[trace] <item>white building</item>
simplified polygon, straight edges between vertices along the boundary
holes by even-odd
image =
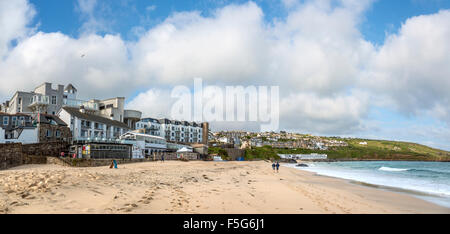
[[[39,142],[38,137],[38,128],[32,124],[32,116],[20,113],[11,114],[0,112],[0,143],[17,143],[30,144]]]
[[[198,143],[202,142],[202,134],[203,124],[200,124],[193,122],[164,119],[144,118],[136,123],[136,129],[141,130],[147,134],[163,137],[168,141],[184,143]]]
[[[313,153],[309,154],[279,154],[277,155],[281,157],[280,158],[286,159],[303,160],[322,160],[327,159],[327,155],[326,154],[322,154]]]
[[[125,97],[116,97],[102,100],[92,99],[87,101],[78,99],[77,95],[78,91],[72,84],[68,84],[64,89],[64,85],[53,84],[46,82],[34,89],[34,91],[28,92],[17,91],[10,100],[7,101],[0,106],[0,110],[9,114],[24,113],[45,113],[55,115],[59,112],[62,107],[82,108],[92,114],[121,122],[126,123],[130,129],[134,128],[136,122],[140,120],[142,113],[136,110],[124,110],[125,101]]]
[[[147,156],[151,156],[153,153],[164,152],[167,150],[167,144],[165,138],[162,137],[145,134],[134,132],[128,132],[120,136],[121,143],[128,144],[133,144],[133,158],[143,158]]]
[[[59,118],[65,122],[71,130],[73,139],[75,141],[113,141],[117,142],[122,134],[130,130],[126,124],[122,122],[110,119],[97,115],[91,113],[83,108],[63,107],[58,114]]]

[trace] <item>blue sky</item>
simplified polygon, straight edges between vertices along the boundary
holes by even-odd
[[[450,10],[450,0],[272,0],[236,1],[216,0],[18,0],[11,3],[1,1],[0,14],[10,14],[1,25],[6,25],[0,38],[0,77],[10,77],[0,88],[0,98],[7,99],[17,87],[28,90],[45,81],[65,84],[74,82],[83,98],[107,98],[113,95],[127,97],[127,107],[142,110],[145,116],[166,116],[173,101],[170,97],[170,89],[179,83],[191,87],[193,77],[201,77],[207,85],[279,85],[281,102],[280,129],[322,135],[336,135],[411,141],[450,150],[450,55]]]
[[[118,33],[124,38],[128,40],[135,39],[131,31],[134,26],[142,26],[148,29],[162,21],[174,12],[185,11],[199,11],[204,15],[208,15],[217,8],[233,3],[240,4],[248,2],[244,0],[166,0],[114,0],[112,1],[98,0],[100,5],[104,4],[105,10],[100,10],[97,14],[110,22],[110,31],[107,33]],[[396,32],[403,22],[410,17],[426,14],[436,13],[441,9],[450,9],[450,1],[446,0],[375,0],[371,7],[368,9],[361,25],[361,31],[366,39],[377,44],[382,44],[385,38],[386,32]],[[60,32],[76,37],[79,35],[83,19],[77,7],[77,0],[31,0],[30,2],[35,5],[38,15],[35,19],[36,23],[40,23],[39,29],[45,32]],[[286,15],[286,10],[280,1],[276,0],[256,0],[255,2],[263,9],[266,21],[271,21],[275,18],[284,18]]]

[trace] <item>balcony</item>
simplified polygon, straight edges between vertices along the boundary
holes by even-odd
[[[46,106],[50,104],[50,101],[49,96],[41,95],[34,95],[32,99],[32,101],[30,105],[28,106],[31,108],[39,106]]]
[[[79,108],[80,106],[84,106],[84,108],[88,110],[92,110],[96,111],[99,110],[98,104],[97,103],[89,102],[81,100],[71,99],[64,99],[63,105],[71,107],[74,107]]]
[[[124,110],[124,119],[133,119],[137,120],[141,119],[142,113],[142,112],[135,110]]]

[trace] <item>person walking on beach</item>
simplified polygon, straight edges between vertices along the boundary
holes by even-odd
[[[163,163],[164,161],[164,153],[161,158],[162,160]]]
[[[280,164],[279,164],[278,160],[276,166],[277,173],[278,173]]]
[[[274,161],[272,164],[273,171],[275,171],[275,166],[276,166]]]

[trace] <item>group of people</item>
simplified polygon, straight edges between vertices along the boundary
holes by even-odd
[[[275,162],[273,162],[272,167],[275,172],[275,168],[277,173],[279,171],[279,167],[280,165],[278,161],[277,160],[275,165]]]

